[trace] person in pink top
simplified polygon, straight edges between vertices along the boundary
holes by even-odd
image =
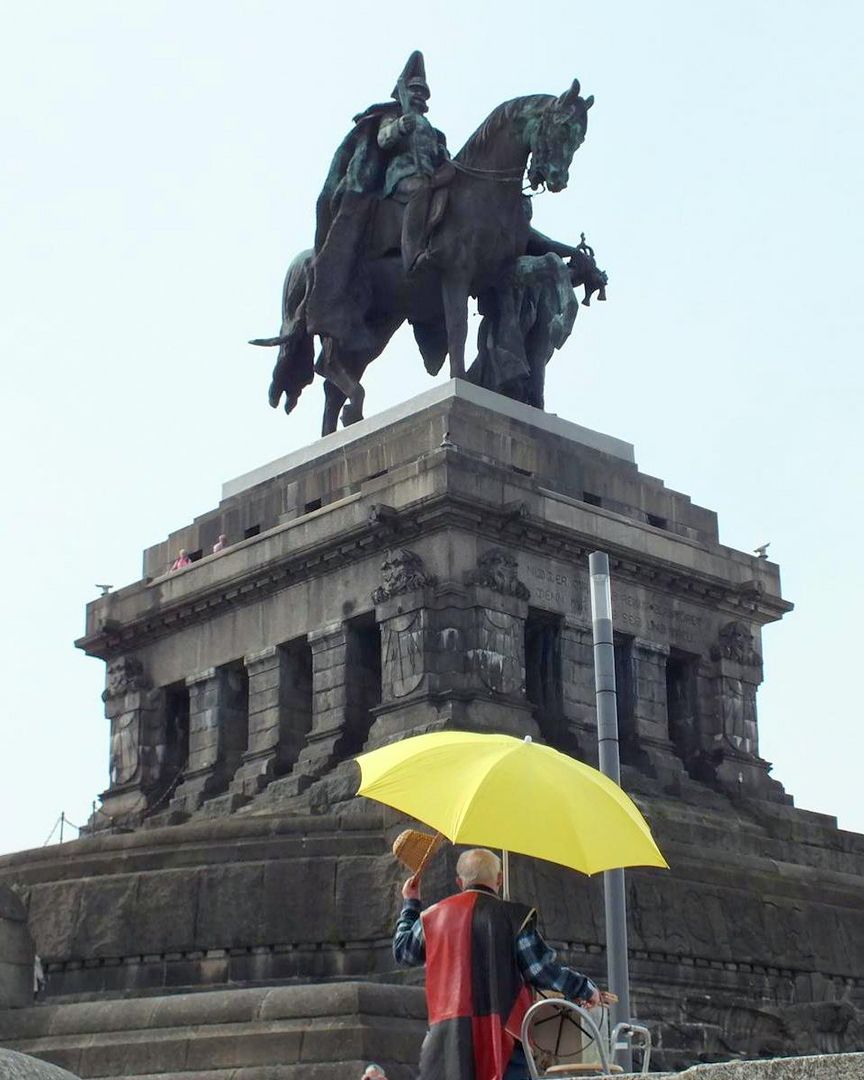
[[[185,549],[180,549],[177,558],[171,567],[171,572],[179,570],[191,565],[191,560],[188,556]]]

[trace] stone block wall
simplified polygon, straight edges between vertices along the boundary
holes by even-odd
[[[26,908],[17,895],[8,886],[0,885],[0,1009],[20,1008],[32,1004],[34,995],[34,964],[35,954],[33,942],[28,929]]]

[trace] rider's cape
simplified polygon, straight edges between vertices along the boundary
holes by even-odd
[[[378,146],[378,133],[382,123],[400,116],[403,110],[396,101],[372,105],[354,118],[354,126],[337,149],[316,206],[316,231],[311,282],[305,305],[306,324],[309,332],[334,339],[347,349],[361,351],[375,345],[364,319],[370,300],[370,284],[360,269],[360,255],[376,204],[384,191],[389,154]],[[442,144],[445,137],[438,132]]]
[[[355,125],[337,149],[316,206],[316,233],[310,285],[305,302],[305,318],[308,332],[338,341],[344,348],[369,349],[373,343],[364,319],[370,297],[370,286],[366,276],[358,272],[358,255],[373,214],[375,202],[383,189],[387,157],[378,145],[377,138],[381,121],[400,115],[399,105],[393,102],[372,106],[355,118]]]
[[[395,102],[374,104],[354,118],[354,126],[339,146],[333,158],[316,207],[316,226],[315,253],[320,252],[324,244],[343,197],[346,193],[374,195],[383,190],[386,167],[386,155],[378,145],[377,138],[381,122],[401,115],[400,105]]]
[[[501,899],[484,891],[466,890],[431,907],[422,914],[426,962],[426,989],[429,1029],[421,1051],[419,1080],[501,1080],[519,1035],[522,1020],[532,1000],[518,965],[514,943],[521,929],[536,917],[534,911],[526,906]]]

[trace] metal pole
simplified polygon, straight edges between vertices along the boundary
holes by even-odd
[[[510,859],[508,849],[502,849],[502,887],[503,899],[510,900]]]
[[[620,773],[613,630],[609,562],[607,554],[595,551],[589,555],[590,586],[594,655],[596,703],[600,771],[620,786]],[[611,1008],[612,1027],[621,1022],[630,1023],[630,1013],[626,902],[624,870],[617,869],[604,872],[604,896],[606,927],[607,973],[609,987],[620,999]],[[626,1073],[632,1071],[632,1053],[629,1047],[616,1052],[616,1060]]]
[[[64,828],[65,820],[65,811],[62,811],[60,819],[60,828],[59,841],[62,845],[63,841]]]

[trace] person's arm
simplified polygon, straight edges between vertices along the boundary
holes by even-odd
[[[422,966],[425,962],[425,943],[420,915],[421,903],[419,896],[419,888],[414,878],[410,878],[403,887],[403,905],[396,926],[393,939],[393,955],[398,965],[405,966]]]
[[[392,119],[382,121],[378,131],[377,140],[380,149],[392,149],[398,145],[403,137],[413,131],[416,125],[416,118],[410,113]]]
[[[538,988],[558,991],[571,1001],[587,1002],[592,1005],[600,1003],[600,992],[591,979],[558,962],[555,951],[544,941],[532,919],[520,932],[516,940],[517,961],[525,981]]]

